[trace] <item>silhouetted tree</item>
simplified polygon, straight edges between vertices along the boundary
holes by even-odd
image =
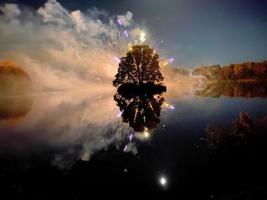
[[[159,55],[155,53],[155,51],[147,45],[137,45],[132,47],[131,51],[127,53],[126,57],[122,57],[120,60],[118,72],[115,76],[115,80],[113,81],[113,85],[116,87],[123,84],[128,83],[132,83],[138,85],[139,85],[150,82],[153,83],[160,83],[164,78],[161,72],[160,73],[160,68],[158,58],[159,60]]]

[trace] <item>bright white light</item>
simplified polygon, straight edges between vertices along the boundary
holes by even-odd
[[[148,131],[144,131],[144,136],[145,138],[149,138],[149,132]]]
[[[143,32],[140,34],[140,39],[141,43],[145,41],[146,40],[145,37],[146,34]]]
[[[166,177],[162,176],[161,178],[160,176],[159,182],[162,186],[166,186],[167,185],[167,181]]]

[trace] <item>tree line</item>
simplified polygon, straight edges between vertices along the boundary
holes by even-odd
[[[264,62],[247,62],[239,64],[234,64],[226,65],[222,67],[219,65],[206,66],[202,66],[197,68],[193,70],[193,75],[199,75],[203,76],[207,78],[207,80],[215,80],[219,81],[230,80],[267,80],[267,61],[262,61]]]

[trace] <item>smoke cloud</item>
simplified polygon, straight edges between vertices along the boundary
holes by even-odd
[[[10,134],[1,134],[1,143],[6,144],[6,148],[24,152],[28,148],[40,147],[46,148],[50,147],[69,150],[56,154],[52,164],[63,168],[70,164],[65,160],[89,160],[92,153],[106,147],[112,143],[124,140],[125,134],[129,132],[129,127],[116,117],[118,110],[113,100],[114,89],[111,83],[117,70],[117,63],[113,60],[115,56],[121,57],[122,34],[120,29],[127,27],[128,31],[136,27],[132,25],[133,17],[131,12],[111,18],[105,11],[93,8],[84,13],[79,10],[70,11],[66,9],[55,0],[48,0],[43,6],[36,10],[21,7],[16,4],[0,4],[0,60],[10,60],[18,66],[29,75],[35,92],[60,92],[52,95],[45,94],[34,96],[29,96],[28,106],[18,104],[21,97],[7,97],[24,111],[19,117],[1,122],[0,132]],[[117,18],[121,20],[122,26],[116,24]],[[13,139],[20,136],[20,140]],[[74,146],[80,146],[76,150]]]
[[[111,18],[105,11],[93,8],[84,13],[79,10],[70,11],[66,9],[55,0],[48,0],[43,6],[36,10],[32,10],[20,7],[16,4],[6,4],[0,5],[0,60],[11,60],[23,69],[29,75],[35,92],[58,91],[65,91],[56,95],[39,95],[28,100],[28,106],[18,104],[21,100],[12,99],[13,104],[21,107],[24,112],[20,113],[20,119],[16,118],[16,125],[10,124],[12,120],[1,122],[5,126],[0,127],[0,132],[9,134],[0,134],[1,145],[7,144],[7,148],[17,148],[26,149],[28,144],[38,146],[53,147],[69,150],[55,155],[52,164],[62,167],[70,164],[65,161],[78,159],[89,160],[92,153],[102,149],[115,142],[119,143],[125,139],[125,134],[129,133],[129,127],[116,117],[119,111],[113,99],[114,89],[111,83],[117,71],[117,63],[113,60],[115,56],[122,57],[122,35],[121,30],[127,30],[131,37],[136,37],[142,30],[134,25],[132,13],[128,11],[125,15],[120,15]],[[185,82],[185,78],[181,84],[177,82],[178,76],[172,76],[173,72],[165,68],[163,70],[169,93],[165,94],[171,98],[178,98],[172,94],[179,94],[184,90],[179,90]],[[127,151],[137,152],[132,142]],[[179,89],[171,91],[170,86]],[[122,25],[116,24],[118,19]],[[14,140],[17,136],[21,140]]]
[[[125,15],[119,15],[117,16],[118,20],[121,20],[119,21],[123,24],[122,25],[126,27],[131,25],[131,23],[133,15],[130,11],[127,11]]]
[[[0,29],[1,33],[0,40],[0,58],[12,60],[24,69],[32,79],[37,90],[68,90],[80,88],[97,87],[111,87],[111,82],[116,72],[117,68],[116,64],[113,59],[114,56],[120,56],[121,34],[118,25],[116,25],[116,18],[108,16],[106,12],[93,8],[84,13],[79,10],[69,11],[63,7],[55,0],[48,0],[44,5],[35,11],[25,8],[21,8],[16,4],[6,4],[0,5],[0,10],[2,14],[0,21]],[[128,12],[124,15],[118,16],[124,26],[128,27],[130,32],[133,14]],[[99,19],[99,15],[105,18],[104,22]]]

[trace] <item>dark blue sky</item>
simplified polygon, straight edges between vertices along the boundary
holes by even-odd
[[[184,66],[194,66],[204,64],[224,64],[244,62],[249,60],[258,61],[267,59],[267,0],[58,0],[63,6],[70,10],[77,10],[75,9],[85,10],[93,6],[105,10],[111,15],[123,14],[128,10],[133,13],[135,22],[146,28],[149,34],[153,35],[153,38],[157,40],[163,40],[168,54],[174,57],[177,65]],[[40,0],[14,0],[8,2],[18,2],[37,7],[46,1]]]

